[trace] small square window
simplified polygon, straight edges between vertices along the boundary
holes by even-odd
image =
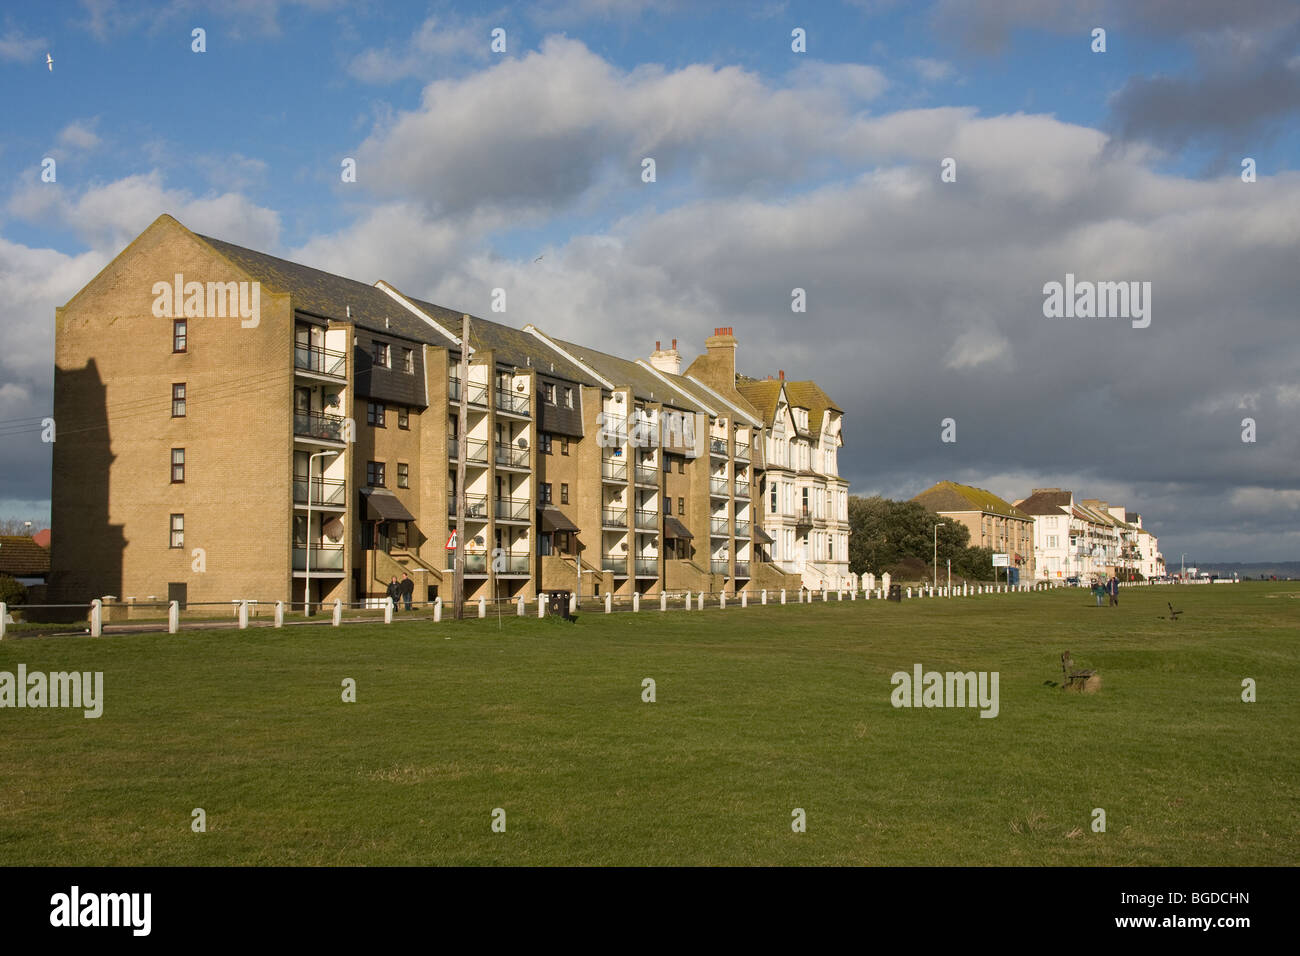
[[[409,465],[406,463],[398,463],[397,468],[397,482],[399,488],[409,488]]]
[[[386,427],[385,422],[385,405],[382,403],[369,402],[367,405],[367,423],[372,426],[377,427]]]
[[[566,483],[561,483],[561,504],[569,504],[569,485]]]
[[[539,503],[552,503],[552,487],[551,483],[541,483],[539,487]]]
[[[183,483],[185,480],[185,448],[173,448],[171,451],[171,483]]]
[[[186,387],[185,383],[174,383],[172,386],[172,417],[186,417]]]
[[[170,531],[169,548],[182,548],[184,545],[184,514],[171,514],[170,519]]]
[[[183,319],[178,319],[173,321],[173,353],[182,353],[187,351],[187,322]]]

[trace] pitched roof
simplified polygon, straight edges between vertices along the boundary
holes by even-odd
[[[843,414],[843,410],[813,381],[797,381],[785,380],[784,383],[788,400],[792,406],[808,408],[810,426],[820,435],[827,409]]]
[[[1016,507],[1030,515],[1058,515],[1066,512],[1071,503],[1071,491],[1037,489],[1027,498],[1018,503]]]
[[[782,388],[784,381],[779,379],[767,380],[757,380],[738,377],[736,389],[757,412],[765,425],[770,427],[774,425]]]
[[[50,571],[50,553],[48,549],[39,545],[32,537],[24,535],[2,535],[0,539],[0,573],[16,577],[46,574]]]
[[[555,343],[617,386],[630,386],[635,398],[642,401],[662,403],[686,411],[704,411],[697,403],[667,385],[646,368],[632,361],[593,349],[587,346],[552,337]],[[670,381],[681,377],[664,373]]]
[[[911,499],[922,504],[935,513],[977,511],[1028,520],[1032,516],[986,490],[949,481],[942,481]]]

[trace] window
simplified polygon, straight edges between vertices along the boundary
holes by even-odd
[[[183,540],[184,536],[184,514],[170,514],[170,537],[169,548],[182,548],[184,544]]]
[[[545,556],[553,554],[552,534],[544,532],[538,535],[538,555]]]
[[[665,452],[662,457],[663,459],[663,469],[664,473],[671,473],[672,467],[672,463],[671,456]]]
[[[186,387],[185,383],[174,383],[172,386],[172,409],[171,413],[172,417],[186,417]]]
[[[778,496],[776,484],[773,484],[770,490],[770,513],[774,514],[778,513]]]
[[[684,497],[678,497],[678,516],[685,516],[686,512],[684,501]]]
[[[377,427],[386,427],[385,422],[385,406],[383,403],[367,402],[367,423],[372,426]]]
[[[672,515],[673,512],[672,507],[672,497],[665,497],[665,515]]]
[[[372,344],[372,359],[374,365],[387,368],[390,366],[390,345],[375,340]]]
[[[183,483],[185,480],[185,448],[173,448],[171,451],[171,483]]]
[[[552,435],[545,433],[540,436],[540,453],[548,455],[552,453]]]
[[[180,610],[185,610],[187,607],[187,583],[181,582],[168,582],[168,602],[177,601]]]
[[[415,371],[414,358],[414,353],[412,348],[403,348],[402,351],[404,373],[413,375]]]
[[[397,466],[397,482],[399,488],[409,488],[409,464],[399,462]]]
[[[568,437],[561,437],[561,454],[565,456],[569,455],[569,449],[570,443]]]
[[[561,504],[569,504],[569,485],[566,483],[561,483]]]
[[[552,483],[541,483],[539,489],[539,503],[552,503]]]
[[[563,390],[564,402],[564,407],[571,409],[573,408],[573,388],[565,386]]]
[[[683,457],[677,459],[677,474],[684,474],[684,463],[685,459]]]
[[[409,429],[409,409],[405,407],[398,408],[398,427],[401,429]]]
[[[544,383],[544,397],[547,404],[556,405],[556,388],[554,384],[550,383]]]
[[[187,351],[187,322],[183,319],[178,319],[173,321],[173,353],[182,353]]]
[[[367,464],[367,485],[371,487],[385,487],[385,463],[378,461],[369,461]]]

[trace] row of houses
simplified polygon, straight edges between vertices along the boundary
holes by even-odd
[[[676,341],[637,360],[615,356],[528,325],[518,328],[452,311],[379,281],[369,285],[196,233],[162,215],[56,314],[51,589],[62,601],[109,597],[222,603],[236,596],[358,602],[380,597],[392,578],[411,577],[417,600],[450,599],[458,553],[467,599],[533,597],[541,590],[621,594],[848,586],[848,483],[837,473],[844,412],[814,382],[739,375],[733,329],[716,327],[702,354],[685,366]]]
[[[1115,574],[1122,578],[1135,571],[1148,579],[1166,575],[1156,536],[1143,527],[1141,514],[1098,499],[1076,500],[1072,491],[1058,488],[1037,488],[1027,497],[1011,503],[986,490],[944,480],[913,498],[931,511],[959,522],[970,530],[970,544],[1008,555],[1009,566],[1018,569],[1022,580],[1059,581],[1073,577],[1092,578]]]

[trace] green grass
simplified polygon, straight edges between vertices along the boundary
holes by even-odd
[[[890,604],[876,601],[705,611],[582,616],[576,625],[530,618],[434,624],[323,626],[86,638],[29,638],[0,642],[0,669],[104,671],[106,704],[98,721],[71,710],[0,710],[0,861],[7,864],[1104,864],[1294,864],[1300,854],[1300,703],[1300,584],[1254,584],[1125,590],[1118,609],[1096,608],[1088,589]],[[975,709],[894,709],[889,676],[918,662],[927,669],[1000,672],[1000,716],[982,720]],[[1104,679],[1099,695],[1060,692],[1059,654],[1065,650]],[[208,833],[190,832],[191,809],[206,809]],[[341,703],[342,679],[356,679],[358,703]],[[1245,676],[1258,682],[1258,703],[1240,701]],[[791,832],[791,810],[806,809],[808,832]],[[491,812],[507,811],[507,833],[491,832]],[[640,700],[645,677],[657,682],[657,703]],[[1177,624],[1163,619],[1169,599],[1187,612]],[[1097,806],[1108,814],[1105,834],[1089,829]]]

